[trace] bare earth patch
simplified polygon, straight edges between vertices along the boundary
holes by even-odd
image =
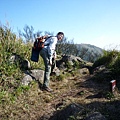
[[[79,104],[85,108],[83,113],[81,113],[81,120],[85,118],[89,113],[95,112],[99,112],[105,116],[108,120],[112,119],[117,120],[118,116],[120,119],[120,98],[119,94],[116,95],[118,96],[111,99],[107,99],[111,97],[109,96],[111,95],[106,92],[108,90],[109,86],[103,85],[103,83],[97,83],[90,79],[92,76],[87,75],[82,77],[78,75],[74,77],[68,77],[68,78],[61,81],[51,81],[51,86],[54,90],[54,92],[50,93],[43,91],[41,91],[37,82],[35,84],[31,85],[31,89],[18,97],[15,102],[16,103],[6,105],[2,104],[0,108],[0,118],[1,120],[5,120],[9,119],[10,120],[14,119],[23,120],[48,120],[53,116],[54,116],[56,112],[61,110],[65,108],[68,104],[75,103]]]

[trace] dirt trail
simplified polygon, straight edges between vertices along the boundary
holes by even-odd
[[[39,84],[36,82],[32,84],[29,90],[18,96],[14,104],[5,105],[1,105],[0,110],[0,119],[12,119],[27,120],[25,119],[32,120],[50,120],[48,119],[52,117],[50,116],[54,116],[56,112],[61,110],[65,108],[69,105],[73,103],[77,103],[86,108],[84,112],[79,116],[83,117],[81,119],[85,117],[88,112],[101,111],[99,112],[111,119],[117,120],[116,115],[120,117],[120,96],[117,97],[111,100],[106,98],[105,94],[104,94],[108,88],[102,83],[94,82],[96,81],[90,78],[94,77],[90,75],[80,76],[81,75],[76,75],[60,81],[51,81],[51,87],[54,91],[53,93],[49,93],[45,91],[41,91]],[[109,93],[108,95],[111,97]]]
[[[87,102],[87,104],[94,101],[103,101],[106,99],[102,98],[100,99],[101,95],[100,97],[99,93],[101,89],[101,85],[94,83],[91,79],[90,81],[91,76],[87,76],[89,75],[82,77],[76,76],[78,77],[73,77],[63,81],[61,81],[57,83],[51,83],[51,85],[54,89],[55,91],[53,93],[49,93],[51,94],[58,95],[49,103],[47,103],[43,113],[42,113],[40,117],[42,117],[41,119],[43,119],[42,115],[43,116],[45,117],[47,116],[48,118],[53,115],[53,113],[57,110],[61,109],[61,108],[66,106],[70,104],[75,102],[84,104],[84,103],[86,104]],[[54,85],[55,84],[57,85]]]

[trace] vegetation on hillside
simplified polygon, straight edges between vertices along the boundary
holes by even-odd
[[[82,58],[82,59],[87,61],[94,62],[99,58],[102,56],[103,56],[103,52],[104,50],[100,48],[93,45],[87,44],[77,44],[76,47],[77,45],[77,49],[76,56],[78,56]]]
[[[85,106],[89,107],[85,111],[84,109],[83,117],[83,119],[89,110],[89,112],[97,108],[92,108],[93,106],[89,103],[90,101],[87,103],[81,99],[80,98],[88,93],[87,89],[89,89],[84,85],[88,85],[87,84],[82,78],[80,78],[78,71],[72,71],[72,74],[68,73],[65,74],[67,75],[62,75],[58,77],[52,77],[53,82],[53,86],[56,90],[57,91],[55,94],[43,93],[40,91],[38,91],[38,84],[37,82],[33,82],[28,86],[23,86],[19,83],[22,78],[25,70],[20,67],[21,60],[23,60],[27,59],[31,62],[31,69],[38,68],[44,69],[44,65],[42,60],[41,57],[38,63],[35,63],[31,61],[30,61],[32,42],[30,37],[28,37],[26,43],[22,38],[18,38],[11,30],[11,29],[5,26],[0,26],[0,119],[6,120],[9,119],[17,119],[19,118],[24,119],[30,117],[32,117],[29,119],[34,119],[39,116],[42,111],[45,110],[44,105],[45,107],[47,103],[51,103],[51,106],[53,105],[52,102],[55,100],[61,101],[65,103],[67,102],[69,103],[72,101],[75,102],[79,102]],[[113,50],[109,51],[104,51],[104,55],[102,56],[94,62],[93,67],[94,68],[95,68],[101,65],[105,65],[108,69],[112,71],[112,76],[114,76],[118,77],[120,72],[120,52],[116,50]],[[66,37],[62,42],[57,44],[57,53],[60,54],[73,54],[77,52],[78,52],[75,45],[73,41],[69,41]],[[110,111],[106,111],[108,103],[98,103],[102,105],[102,108],[98,108],[106,117],[114,119],[116,115],[112,116]],[[20,61],[18,61],[14,64],[11,63],[10,58],[13,54],[19,55],[21,57]],[[82,85],[87,88],[83,91],[79,91],[82,89],[80,89]],[[109,105],[113,102],[114,101],[108,101]],[[70,77],[73,79],[69,81],[70,82],[67,82]],[[84,82],[83,84],[81,81],[78,80],[83,80]],[[89,83],[89,85],[93,86],[93,84]],[[31,26],[31,29],[27,28],[30,30],[33,29]],[[50,107],[46,107],[47,110]],[[91,59],[91,61],[93,57],[92,55]],[[78,94],[82,96],[79,97]],[[111,93],[110,95],[109,93],[109,99],[110,97]],[[58,99],[58,96],[62,96],[60,97]],[[71,100],[71,96],[73,99]],[[55,106],[57,106],[56,104],[55,102]],[[26,33],[23,34],[26,35]],[[73,97],[71,94],[72,93]],[[76,93],[75,95],[73,94]],[[42,110],[41,108],[42,105]],[[25,114],[26,116],[23,115]]]
[[[18,88],[21,92],[23,88],[23,91],[24,89],[25,88],[20,85],[20,80],[22,79],[24,71],[24,68],[20,68],[22,67],[20,65],[23,60],[27,59],[30,61],[31,65],[31,69],[38,68],[44,69],[44,66],[43,61],[40,56],[39,61],[40,62],[36,63],[32,62],[30,59],[31,55],[31,51],[33,43],[32,44],[31,37],[33,40],[34,35],[33,31],[34,31],[32,26],[31,28],[27,26],[24,29],[25,32],[24,33],[20,33],[27,39],[23,40],[22,37],[17,37],[12,31],[9,27],[5,26],[0,26],[0,62],[0,91],[1,97],[0,101],[2,104],[2,100],[6,95],[13,97],[13,98],[18,96],[15,95],[17,95],[16,93],[18,90]],[[13,64],[10,60],[12,55],[16,55],[20,57],[21,59]],[[61,53],[60,48],[60,43],[58,46],[57,53]],[[65,38],[63,46],[67,46],[68,44],[66,40]],[[71,50],[70,45],[69,46],[66,51],[69,49]],[[37,32],[36,34],[38,34]],[[64,50],[65,52],[65,49]],[[9,97],[8,98],[9,100]]]
[[[93,45],[87,44],[74,44],[74,40],[73,39],[67,40],[69,39],[65,36],[63,40],[62,41],[58,41],[58,43],[56,49],[57,54],[73,55],[76,56],[80,57],[84,60],[91,62],[95,62],[95,60],[96,60],[103,55],[103,50],[100,48]],[[31,42],[33,42],[36,36],[41,36],[47,34],[53,36],[55,36],[54,32],[50,32],[46,31],[45,32],[41,31],[34,32],[34,30],[33,26],[24,25],[26,26],[23,28],[23,32],[19,30],[19,36],[23,38],[23,39],[26,43]]]
[[[119,68],[120,64],[120,52],[117,50],[110,50],[108,51],[104,51],[104,55],[94,62],[93,67],[93,68],[97,67],[101,65],[105,65],[109,70],[111,70],[112,75],[114,76],[118,76],[120,72],[120,66]]]

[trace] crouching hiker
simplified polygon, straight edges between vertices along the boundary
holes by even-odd
[[[47,39],[44,44],[44,48],[42,48],[42,51],[41,49],[40,54],[43,59],[45,67],[44,79],[43,84],[43,90],[45,90],[49,92],[50,92],[54,91],[49,87],[50,77],[51,70],[52,64],[52,60],[54,53],[55,55],[55,51],[56,45],[58,40],[62,40],[64,36],[64,33],[62,32],[58,32],[56,36],[52,36]]]

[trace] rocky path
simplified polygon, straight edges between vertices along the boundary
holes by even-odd
[[[57,88],[55,84],[56,84],[56,82],[51,84],[51,85],[54,89],[55,91],[52,93],[46,93],[49,94],[53,94],[54,97],[52,101],[51,102],[46,104],[44,111],[39,118],[41,119],[39,120],[50,119],[50,117],[54,115],[54,112],[55,114],[57,110],[58,111],[68,105],[72,103],[88,104],[94,101],[102,101],[106,99],[102,98],[99,97],[103,97],[99,95],[99,94],[101,86],[97,84],[95,84],[91,79],[90,81],[91,76],[86,76],[82,77],[76,76],[78,77],[73,77],[63,81],[61,81],[57,83]]]
[[[97,82],[94,82],[97,80],[90,79],[94,76],[89,75],[85,75],[81,77],[80,75],[76,75],[72,77],[67,77],[66,79],[59,81],[51,81],[51,86],[54,90],[54,92],[53,93],[49,93],[45,91],[41,91],[39,84],[36,82],[33,83],[28,91],[24,92],[17,97],[17,98],[13,105],[9,103],[7,106],[2,104],[0,107],[0,119],[6,120],[7,119],[11,120],[13,119],[24,120],[28,119],[29,120],[64,120],[62,119],[56,119],[55,116],[59,113],[61,112],[60,116],[65,116],[63,115],[67,114],[71,112],[67,112],[67,108],[74,113],[77,110],[81,111],[80,112],[79,116],[80,116],[79,120],[84,120],[85,117],[90,113],[99,112],[110,120],[118,120],[116,116],[120,118],[120,96],[118,96],[112,99],[108,99],[107,97],[112,98],[111,94],[106,95],[106,91],[109,87],[109,85],[105,85],[105,84]],[[72,111],[71,105],[72,103],[74,107],[73,111]],[[65,110],[62,112],[60,111]]]

